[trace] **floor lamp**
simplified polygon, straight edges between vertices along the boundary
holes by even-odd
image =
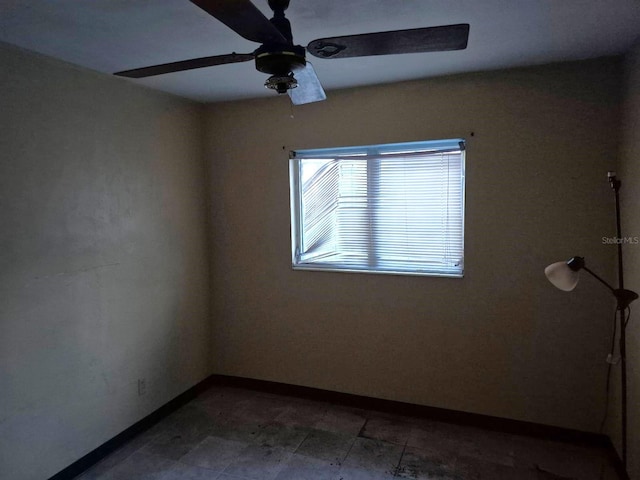
[[[621,369],[622,435],[622,459],[625,470],[627,466],[627,386],[626,363],[626,337],[625,333],[626,325],[625,313],[630,304],[638,298],[638,294],[632,291],[624,289],[622,244],[625,240],[622,236],[621,229],[619,191],[621,183],[616,177],[615,172],[608,172],[609,183],[615,194],[616,216],[617,235],[616,239],[618,264],[618,288],[615,288],[591,270],[587,268],[583,257],[574,257],[568,260],[552,264],[545,268],[545,274],[554,286],[565,291],[570,291],[574,289],[578,282],[580,270],[584,270],[609,289],[616,299],[617,303],[617,313],[619,318],[620,332],[619,345]]]

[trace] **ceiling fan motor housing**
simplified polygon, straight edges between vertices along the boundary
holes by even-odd
[[[290,0],[268,0],[269,7],[274,11],[285,11],[289,6]]]
[[[258,71],[271,75],[284,76],[301,69],[305,67],[306,63],[305,56],[305,48],[300,46],[286,45],[274,45],[276,46],[263,45],[255,51],[255,64]]]

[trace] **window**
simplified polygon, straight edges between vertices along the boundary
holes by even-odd
[[[292,263],[294,269],[329,270],[461,277],[463,273],[464,217],[464,141],[460,139],[297,151],[290,153],[291,210],[292,214]]]

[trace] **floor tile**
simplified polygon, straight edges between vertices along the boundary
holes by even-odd
[[[192,401],[192,405],[204,412],[211,418],[215,420],[219,417],[225,418],[234,414],[238,409],[237,404],[243,399],[237,394],[231,394],[219,392],[215,395],[203,396],[199,396]]]
[[[161,480],[217,480],[218,477],[218,473],[210,470],[198,467],[177,463],[173,465],[162,475]]]
[[[104,459],[77,480],[389,480],[393,478],[444,480],[619,480],[605,450],[500,433],[471,427],[359,409],[244,389],[217,386],[208,390]]]
[[[479,429],[470,429],[461,439],[460,443],[461,447],[460,456],[480,459],[486,462],[498,464],[511,467],[515,466],[515,457],[514,436],[497,432],[486,431]]]
[[[204,426],[211,422],[211,417],[204,411],[195,404],[189,403],[171,414],[162,422],[160,422],[160,426],[171,431],[181,431],[187,428],[196,428]]]
[[[272,422],[277,417],[284,412],[292,408],[290,403],[279,399],[257,396],[253,396],[240,401],[236,404],[235,415],[245,420],[259,424]]]
[[[421,448],[439,452],[444,456],[465,457],[475,458],[486,462],[499,464],[512,467],[515,465],[514,456],[514,436],[497,432],[488,431],[476,428],[442,424],[435,422],[430,424],[424,424],[412,428],[407,444],[412,447]]]
[[[335,478],[335,480],[393,480],[398,478],[387,472],[374,471],[363,467],[355,467],[343,466]]]
[[[609,463],[608,459],[600,449],[524,437],[520,437],[514,442],[515,448],[515,462],[516,466],[548,473],[563,478],[577,478],[581,480],[599,480],[607,469]]]
[[[165,458],[140,452],[136,452],[115,466],[98,478],[101,480],[129,480],[133,479],[148,480],[162,480],[164,476],[173,470],[177,462]]]
[[[553,480],[540,472],[534,470],[515,467],[489,462],[481,459],[469,457],[460,457],[455,459],[453,463],[448,466],[449,470],[453,473],[453,478],[467,480]],[[560,480],[558,477],[553,477],[553,479]]]
[[[253,480],[272,480],[281,470],[292,454],[281,448],[255,445],[250,445],[241,452],[236,460],[231,463],[224,471],[225,474],[238,476]]]
[[[191,444],[198,443],[213,429],[214,422],[208,414],[194,404],[189,403],[174,412],[162,421],[153,426],[148,432],[148,435],[153,435],[154,439],[143,448],[148,449],[149,453],[167,453],[171,459],[186,453],[172,453],[160,448],[162,451],[155,451],[150,445],[159,444],[174,444],[187,443]]]
[[[408,439],[411,428],[411,424],[388,416],[379,416],[375,415],[367,419],[360,435],[366,438],[382,440],[391,443],[401,445],[405,445]]]
[[[294,454],[284,466],[275,478],[275,480],[334,480],[339,470],[339,465],[327,461],[296,454]]]
[[[264,426],[261,424],[241,420],[243,419],[233,418],[224,418],[215,422],[210,431],[210,435],[234,441],[249,443],[255,443],[260,430]]]
[[[220,473],[228,466],[239,457],[240,453],[247,447],[247,443],[233,441],[211,436],[206,438],[187,454],[180,458],[181,463],[192,465],[216,471]]]
[[[102,475],[140,449],[155,438],[146,432],[143,432],[135,437],[103,459],[79,477],[79,480],[97,480]]]
[[[292,426],[313,427],[324,417],[328,407],[324,403],[310,401],[293,404],[288,407],[275,418],[275,421]]]
[[[321,430],[312,430],[295,452],[305,456],[327,461],[332,464],[339,465],[343,462],[350,450],[354,442],[356,437],[351,435]]]
[[[366,421],[365,412],[362,410],[337,407],[330,406],[326,411],[324,415],[321,419],[315,426],[316,429],[348,434],[355,436],[359,434]]]
[[[351,449],[343,463],[344,469],[354,472],[361,471],[373,471],[381,473],[393,474],[398,466],[403,452],[403,447],[401,446],[379,440],[375,440],[363,438],[356,438]]]
[[[407,447],[404,452],[396,475],[401,478],[407,478],[421,480],[437,478],[440,479],[453,479],[457,478],[455,474],[456,463],[456,459],[452,457],[444,457],[437,453],[430,450],[424,450],[411,447]]]
[[[421,420],[412,425],[407,442],[408,447],[437,450],[444,454],[454,455],[458,455],[465,450],[469,434],[469,428],[459,426],[442,422]]]
[[[257,431],[253,441],[257,444],[262,446],[279,447],[292,452],[296,450],[310,433],[312,429],[305,427],[284,424],[277,422],[273,422],[269,424],[261,426]]]
[[[146,445],[141,450],[146,453],[157,455],[173,460],[177,460],[185,455],[193,449],[210,434],[210,431],[195,429],[190,429],[186,428],[180,432],[168,432],[159,436],[154,440]]]

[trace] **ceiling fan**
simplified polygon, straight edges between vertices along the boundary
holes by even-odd
[[[318,58],[327,59],[381,55],[459,50],[467,48],[469,24],[461,24],[341,36],[314,40],[305,47],[294,45],[290,23],[284,16],[291,0],[267,0],[275,15],[269,20],[248,0],[189,0],[193,3],[223,23],[246,39],[261,44],[254,52],[246,54],[233,53],[224,55],[210,56],[117,72],[115,75],[132,78],[140,78],[218,65],[255,60],[256,70],[270,75],[264,86],[282,94],[288,93],[293,104],[299,105],[326,99],[326,95],[310,62],[306,61],[305,51]]]

